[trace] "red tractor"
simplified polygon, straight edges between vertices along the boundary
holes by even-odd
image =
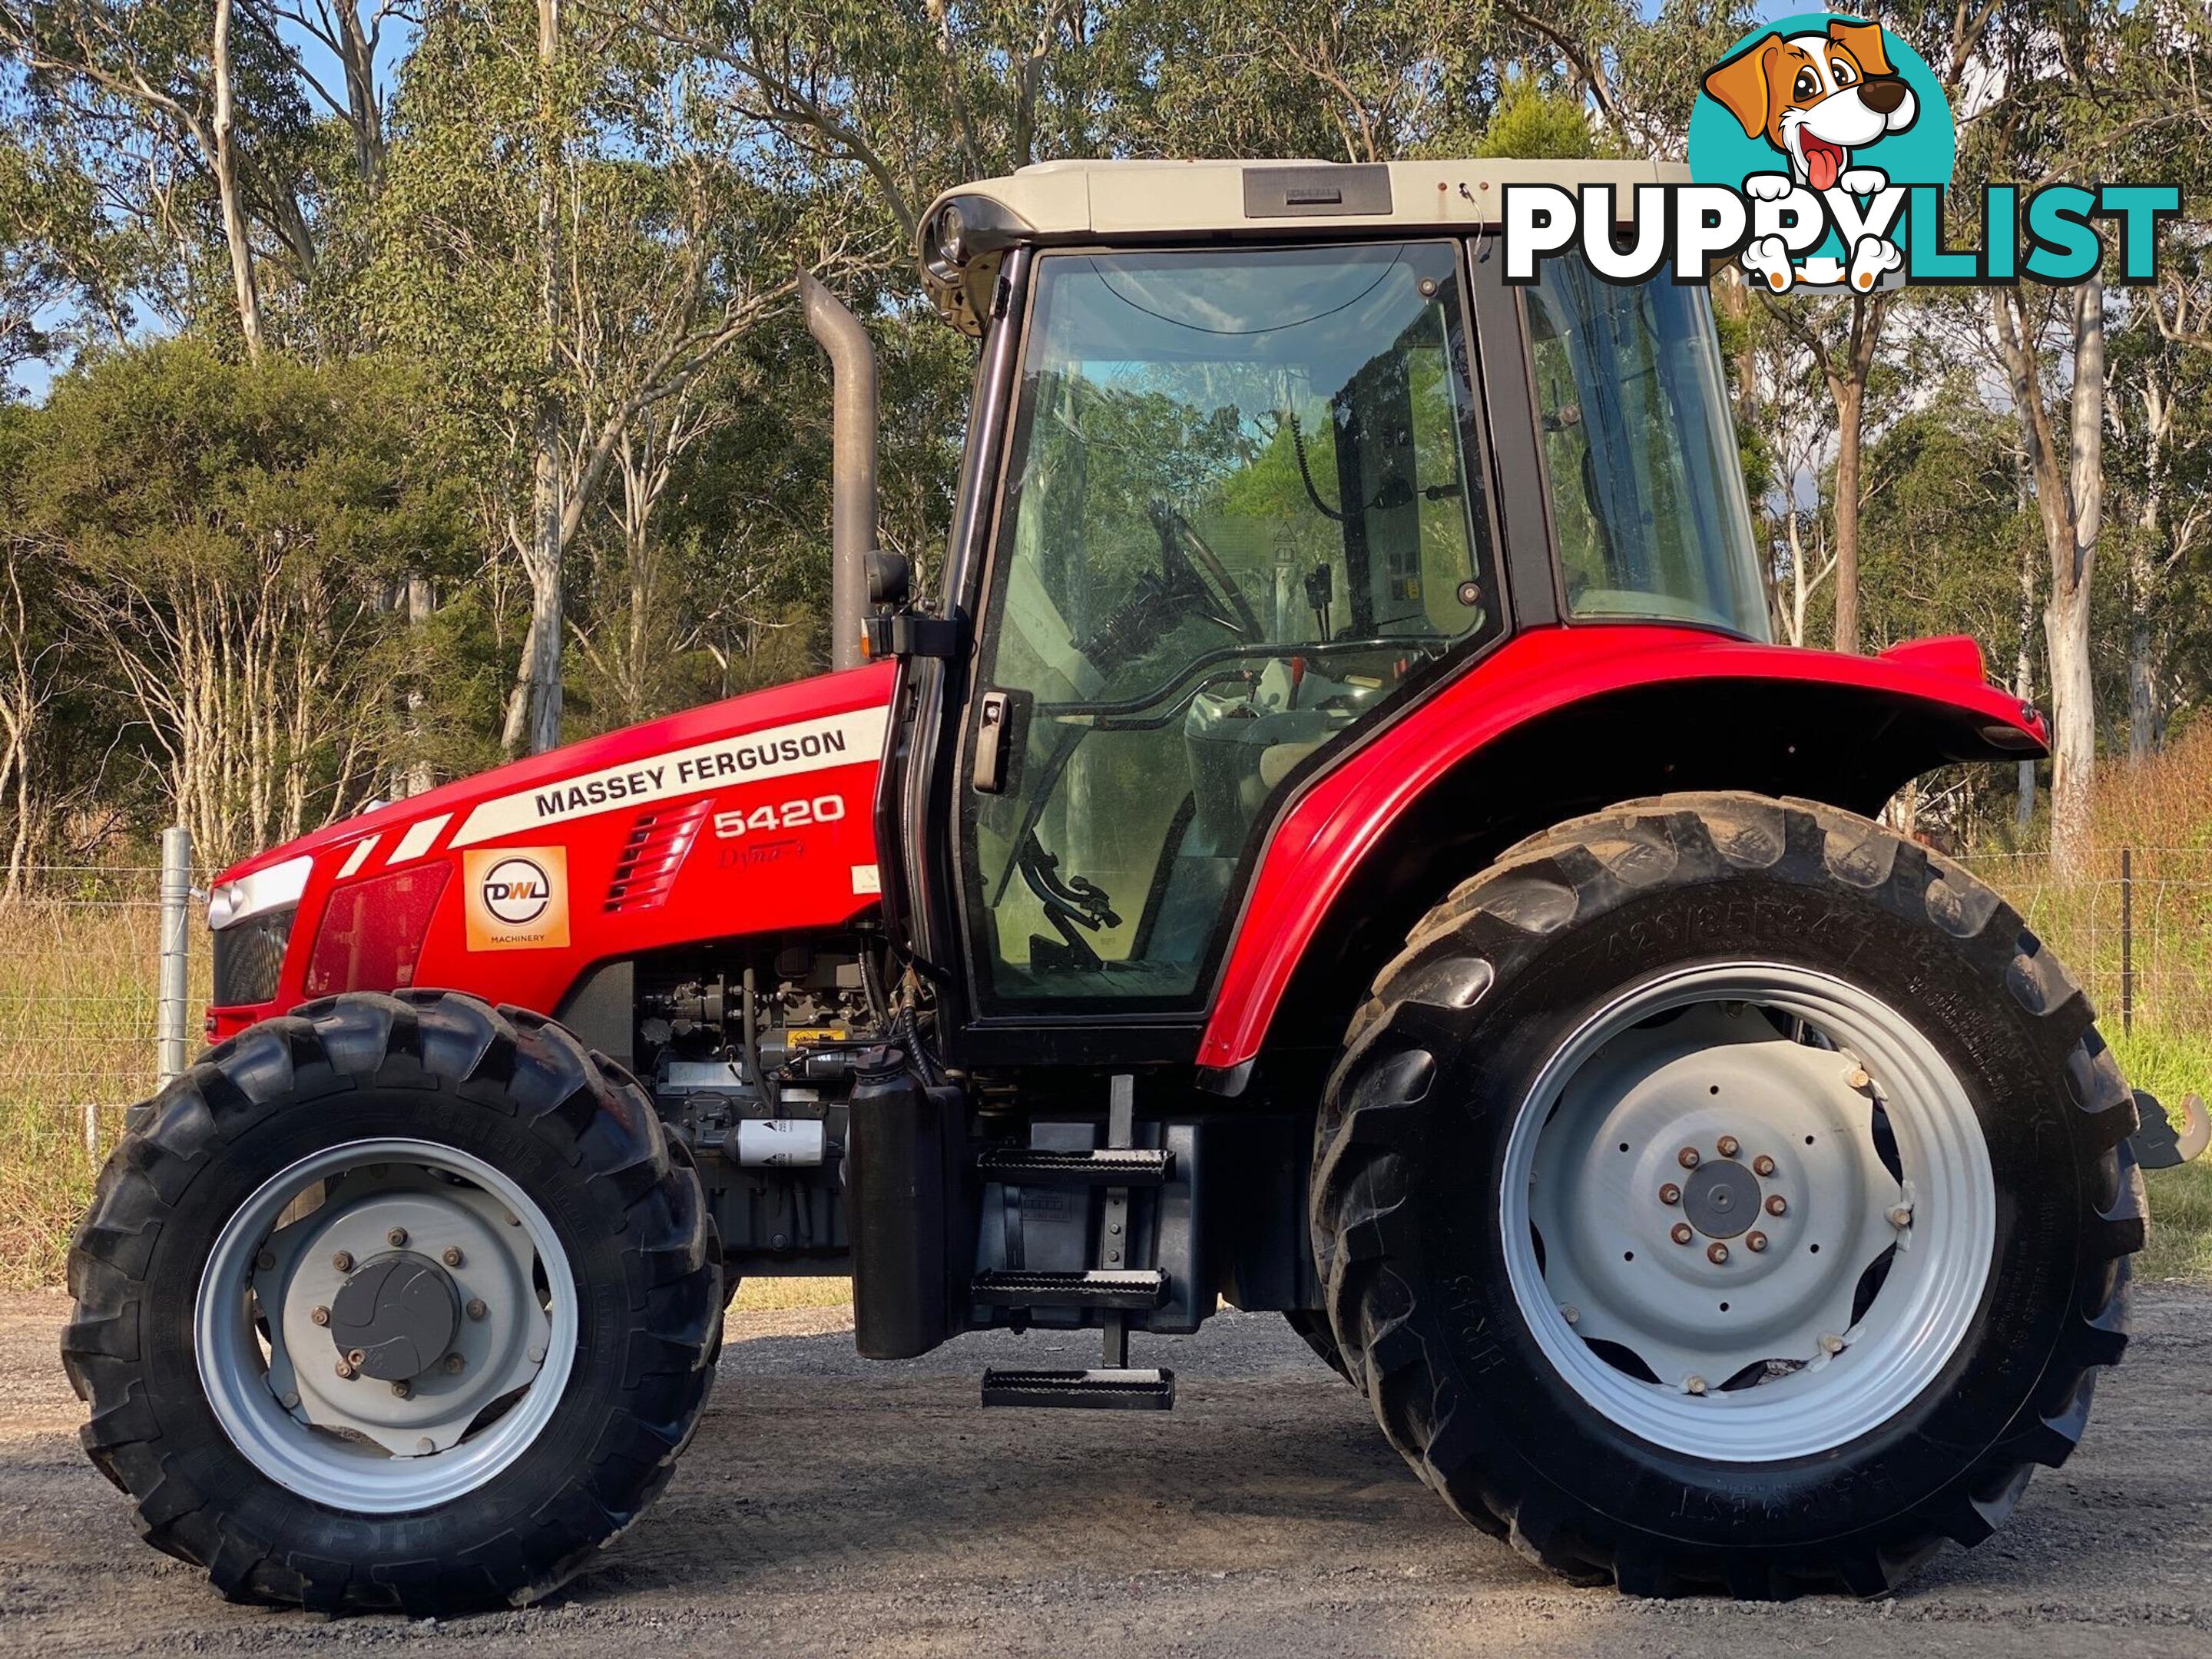
[[[1943,1542],[1977,1543],[2081,1435],[2095,1371],[2123,1353],[2129,1256],[2144,1240],[2136,1106],[2076,984],[1997,893],[1871,816],[1930,767],[2040,754],[2045,728],[1958,638],[1850,658],[1773,645],[1718,349],[1702,289],[1606,283],[1571,256],[1515,287],[1494,255],[1501,186],[1520,178],[1628,186],[1675,176],[1644,164],[1053,164],[949,192],[927,214],[921,259],[934,301],[980,347],[955,519],[934,595],[873,547],[874,370],[861,326],[817,285],[806,296],[838,386],[834,672],[580,743],[378,809],[236,865],[214,884],[212,1048],[132,1118],[74,1244],[65,1353],[94,1462],[133,1498],[146,1536],[238,1598],[424,1614],[539,1597],[575,1572],[665,1486],[708,1398],[726,1298],[743,1274],[850,1273],[860,1353],[895,1359],[984,1328],[1100,1332],[1097,1368],[986,1372],[984,1406],[1167,1408],[1173,1372],[1130,1364],[1132,1342],[1193,1332],[1221,1305],[1279,1311],[1370,1403],[1391,1443],[1459,1514],[1565,1576],[1638,1594],[1884,1592]]]

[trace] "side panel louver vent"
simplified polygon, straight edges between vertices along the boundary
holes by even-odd
[[[709,796],[670,809],[641,812],[624,841],[604,905],[608,914],[656,908],[665,901],[713,802]]]

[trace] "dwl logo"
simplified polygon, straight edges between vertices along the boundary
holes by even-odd
[[[524,925],[542,916],[550,901],[551,884],[544,870],[532,860],[511,856],[493,866],[482,879],[481,890],[485,908],[501,921],[512,925]]]

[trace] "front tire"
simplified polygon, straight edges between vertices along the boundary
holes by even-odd
[[[2126,1144],[2136,1112],[2080,990],[1997,896],[1960,869],[1862,819],[1812,803],[1705,794],[1637,803],[1547,832],[1461,888],[1420,923],[1356,1019],[1318,1126],[1312,1224],[1330,1319],[1348,1366],[1394,1443],[1463,1516],[1564,1576],[1650,1595],[1707,1589],[1763,1600],[1820,1588],[1882,1594],[1948,1539],[1976,1544],[2008,1514],[2035,1464],[2060,1464],[2081,1434],[2094,1374],[2124,1349],[2127,1258],[2145,1236],[2142,1186]]]
[[[723,1302],[699,1183],[635,1083],[551,1022],[451,993],[335,997],[258,1026],[212,1050],[135,1117],[100,1178],[68,1262],[76,1308],[62,1346],[70,1380],[93,1411],[81,1439],[95,1464],[136,1500],[141,1531],[158,1549],[202,1566],[227,1596],[337,1612],[395,1607],[417,1617],[537,1599],[568,1578],[659,1493],[702,1410]]]

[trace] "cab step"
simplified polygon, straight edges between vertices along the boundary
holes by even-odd
[[[1175,1400],[1175,1376],[1171,1370],[1132,1368],[1097,1368],[1087,1370],[986,1370],[981,1381],[981,1404],[985,1407],[1013,1407],[1162,1411],[1171,1409]]]
[[[1165,1184],[1172,1174],[1172,1153],[1167,1150],[1121,1146],[1083,1151],[1025,1146],[1004,1146],[988,1149],[978,1156],[977,1167],[985,1179],[1012,1185],[1031,1184],[1080,1187],[1152,1188]]]
[[[1062,1308],[1119,1310],[1147,1310],[1162,1306],[1169,1289],[1166,1275],[1155,1269],[1112,1269],[1065,1272],[1024,1269],[997,1269],[977,1274],[970,1285],[973,1300],[984,1305],[1009,1308]]]

